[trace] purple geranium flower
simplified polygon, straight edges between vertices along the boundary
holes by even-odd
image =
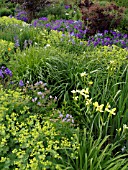
[[[70,5],[65,5],[65,9],[69,9],[70,7]]]
[[[46,17],[42,17],[40,18],[39,19],[39,20],[46,21],[48,21],[48,18]]]
[[[20,80],[19,82],[19,86],[22,86],[20,87],[24,86],[23,80]]]
[[[10,76],[11,78],[12,76],[12,74],[11,69],[10,71],[7,67],[4,71],[5,74]]]

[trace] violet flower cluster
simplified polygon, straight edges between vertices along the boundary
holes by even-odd
[[[6,76],[12,77],[12,71],[8,68],[4,66],[3,65],[0,69],[0,76],[3,80]]]
[[[87,38],[88,30],[87,28],[81,20],[76,21],[72,20],[67,20],[63,19],[57,20],[53,20],[49,22],[47,17],[41,17],[41,18],[33,20],[31,26],[38,27],[42,27],[46,29],[47,30],[53,30],[62,31],[63,33],[68,32],[69,32],[71,36],[74,36],[80,39],[87,39],[87,44],[88,46],[92,45],[95,47],[99,45],[104,46],[110,46],[114,44],[115,45],[128,49],[128,34],[125,34],[118,32],[110,30],[112,31],[105,30],[103,33],[98,33],[94,36]],[[20,19],[24,21],[28,21],[23,17],[26,17],[26,13],[23,11],[19,11],[19,12],[17,15],[17,19]],[[15,36],[15,47],[17,48],[19,45],[18,39]],[[65,9],[69,9],[71,7],[69,6],[65,6]],[[26,48],[26,43],[25,46]]]
[[[19,84],[20,87],[24,86],[24,84],[23,80],[21,80],[20,79]]]
[[[14,38],[15,46],[14,44],[15,48],[21,47],[20,46],[19,40],[17,36],[15,36]]]
[[[82,39],[86,38],[88,31],[86,26],[84,26],[83,22],[79,20],[78,21],[70,20],[66,20],[64,19],[48,22],[47,23],[48,19],[43,17],[37,20],[34,20],[32,24],[35,27],[43,27],[48,30],[55,30],[65,32],[69,32],[71,36],[74,36],[80,39]],[[123,48],[128,48],[128,34],[125,34],[118,32],[110,30],[111,31],[106,30],[102,33],[98,33],[94,36],[89,37],[87,41],[88,43],[88,45],[93,45],[95,47],[99,45],[105,46],[114,45],[112,44],[119,46]]]
[[[95,36],[89,38],[88,41],[88,45],[93,45],[95,47],[99,45],[105,46],[109,46],[113,45],[113,44],[127,49],[128,47],[128,34],[125,34],[118,32],[110,30],[110,31],[105,30],[103,33],[99,33],[95,34]]]
[[[66,10],[71,8],[71,6],[69,5],[65,5],[65,8]]]
[[[28,22],[27,13],[24,11],[20,11],[15,15],[17,16],[15,16],[17,20],[21,20],[25,22]]]
[[[45,22],[47,21],[47,18],[42,17],[42,18],[37,19],[32,22],[32,25],[35,27],[43,27],[48,30],[53,30],[62,31],[64,34],[64,32],[68,32],[74,36],[78,38],[82,38],[80,39],[84,38],[85,34],[86,36],[87,29],[88,28],[84,27],[83,22],[79,20],[78,21],[70,20],[60,19],[62,20],[57,20],[49,22]]]
[[[74,124],[74,117],[73,119],[72,115],[68,114],[67,113],[65,117],[60,111],[59,116],[59,117],[62,121],[63,122],[69,122]]]

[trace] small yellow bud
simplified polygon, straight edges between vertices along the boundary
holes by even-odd
[[[11,48],[8,48],[8,51],[11,51]]]

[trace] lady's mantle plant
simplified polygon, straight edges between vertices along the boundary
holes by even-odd
[[[77,151],[78,147],[76,135],[72,132],[70,137],[68,134],[64,135],[58,127],[61,125],[55,124],[49,120],[43,119],[43,112],[41,116],[41,114],[30,111],[28,104],[32,98],[27,95],[25,95],[19,90],[14,91],[10,90],[6,91],[0,85],[0,129],[1,133],[0,138],[0,169],[3,170],[8,169],[6,170],[14,169],[27,170],[31,169],[31,170],[53,169],[60,169],[62,161],[66,161],[66,156],[67,152],[74,160],[77,156]]]

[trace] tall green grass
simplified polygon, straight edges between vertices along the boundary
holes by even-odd
[[[93,131],[91,134],[91,130],[89,131],[85,129],[82,132],[78,130],[77,139],[78,137],[78,142],[80,146],[78,150],[78,157],[76,160],[69,157],[67,162],[64,162],[65,165],[66,163],[67,169],[74,170],[78,169],[81,170],[104,170],[127,170],[128,165],[127,154],[122,154],[121,152],[117,153],[115,153],[115,152],[119,145],[117,141],[113,144],[108,142],[108,140],[109,136],[105,136],[104,138],[100,137],[102,136],[102,129],[100,130],[100,134],[98,138],[96,140],[94,135],[93,137]],[[107,146],[106,144],[107,142]]]

